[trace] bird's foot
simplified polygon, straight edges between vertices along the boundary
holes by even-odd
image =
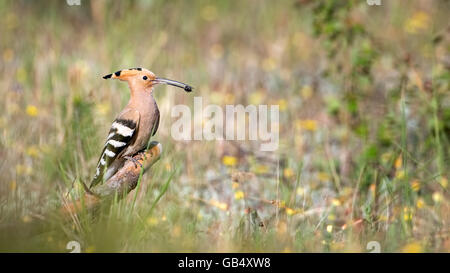
[[[82,185],[84,189],[87,194],[92,195],[97,197],[101,197],[99,195],[89,189],[91,188],[87,186],[84,182],[80,181],[80,182]]]
[[[135,166],[136,169],[138,166],[138,165],[142,168],[143,166],[138,160],[133,157],[129,156],[125,156],[124,158],[133,162]]]

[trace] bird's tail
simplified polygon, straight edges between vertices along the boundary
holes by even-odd
[[[102,176],[97,176],[96,174],[92,180],[89,186],[89,190],[90,189],[98,184],[102,181]]]

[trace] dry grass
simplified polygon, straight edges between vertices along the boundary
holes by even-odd
[[[379,241],[383,252],[449,252],[449,212],[450,98],[448,1],[382,1],[382,7],[369,7],[362,1],[193,1],[83,1],[80,7],[70,7],[63,1],[1,1],[0,6],[0,88],[2,96],[0,127],[0,251],[43,251],[66,252],[67,241],[78,240],[86,252],[196,251],[365,252],[368,241]],[[83,191],[77,180],[88,181],[93,174],[97,158],[112,120],[128,99],[127,86],[122,83],[102,80],[101,76],[119,69],[143,66],[164,77],[181,80],[197,87],[191,96],[168,87],[157,87],[155,95],[163,115],[156,139],[165,147],[162,157],[143,178],[134,203],[134,191],[127,200],[116,202],[93,216],[87,213],[68,223],[47,213],[54,210],[75,181],[71,194],[75,197]],[[255,142],[173,141],[169,128],[175,120],[169,114],[175,104],[193,105],[193,96],[203,96],[203,104],[280,104],[280,146],[277,152],[260,156]],[[154,209],[154,200],[171,184]]]

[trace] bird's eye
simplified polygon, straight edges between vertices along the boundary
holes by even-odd
[[[149,78],[147,76],[143,76],[143,80],[147,80]]]

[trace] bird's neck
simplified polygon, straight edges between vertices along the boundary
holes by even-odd
[[[152,86],[144,86],[141,84],[135,82],[135,81],[129,80],[131,81],[128,81],[129,88],[132,96],[135,95],[137,95],[141,93],[145,93],[145,94],[149,95],[153,90]]]
[[[130,95],[130,99],[128,105],[133,108],[136,109],[141,110],[150,106],[151,105],[156,105],[156,101],[154,99],[151,88],[149,90],[143,89],[129,89],[131,90]]]

